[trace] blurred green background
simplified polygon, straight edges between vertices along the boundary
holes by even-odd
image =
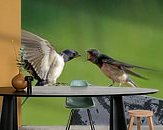
[[[139,72],[149,78],[151,80],[144,80],[132,77],[139,87],[160,89],[159,93],[152,95],[159,98],[163,98],[163,77],[162,70],[163,62],[162,58],[163,54],[163,0],[94,0],[22,0],[22,28],[32,32],[44,38],[53,43],[58,52],[67,48],[79,51],[82,55],[82,57],[67,63],[63,72],[58,81],[59,82],[69,83],[73,79],[87,79],[91,84],[105,86],[111,83],[109,79],[103,75],[97,67],[91,63],[86,61],[86,55],[85,50],[91,48],[95,48],[108,55],[114,58],[125,62],[155,69],[160,71],[150,71],[136,70]],[[69,110],[64,108],[64,104],[65,98],[30,98],[22,108],[23,117],[22,115],[23,124],[34,125],[65,125],[67,121]]]

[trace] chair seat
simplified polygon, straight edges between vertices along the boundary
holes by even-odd
[[[67,97],[66,100],[65,107],[68,108],[74,109],[89,108],[96,106],[95,105],[91,97]]]
[[[128,111],[129,115],[132,115],[136,117],[146,117],[153,116],[153,112],[148,110],[130,110]]]
[[[75,109],[86,108],[90,108],[95,106],[94,102],[92,97],[68,97],[66,98],[65,107],[68,108]],[[71,80],[70,87],[88,87],[89,85],[89,83],[85,80],[73,80],[72,82]]]

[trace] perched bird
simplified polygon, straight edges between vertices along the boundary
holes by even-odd
[[[149,69],[147,68],[142,67],[134,65],[133,65],[116,60],[104,54],[103,54],[99,51],[95,49],[91,49],[87,50],[87,60],[97,65],[105,75],[113,81],[113,83],[109,86],[112,86],[115,82],[119,83],[120,86],[122,83],[126,83],[132,86],[133,87],[137,87],[137,85],[130,79],[128,74],[144,79],[148,79],[143,76],[135,72],[134,72],[130,70],[134,68],[145,69]]]
[[[57,53],[54,47],[46,40],[30,32],[23,30],[22,31],[21,41],[22,45],[21,50],[21,54],[23,65],[24,68],[29,71],[38,82],[37,81],[36,86],[51,85],[55,84],[56,83],[58,78],[61,74],[63,70],[65,63],[81,55],[76,51],[74,50],[67,49],[59,53]]]

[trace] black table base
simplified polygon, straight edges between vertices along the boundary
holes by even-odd
[[[127,130],[127,125],[126,121],[124,108],[123,97],[121,96],[112,96],[111,99],[111,105],[110,120],[110,130]]]
[[[4,96],[3,99],[2,111],[0,125],[0,130],[18,130],[17,113],[17,97],[15,96]]]

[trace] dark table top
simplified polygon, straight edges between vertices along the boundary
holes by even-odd
[[[27,94],[26,90],[25,90],[22,92],[18,92],[12,87],[0,87],[0,96],[8,96],[10,95],[15,96],[28,97],[26,96],[33,97],[67,97],[71,96],[69,97],[75,96],[73,97],[82,96],[93,96],[91,97],[98,96],[118,96],[122,96],[137,95],[141,95],[150,94],[158,92],[158,90],[154,89],[144,88],[118,87],[99,86],[79,87],[59,86],[35,86],[33,87],[32,88],[32,94]]]

